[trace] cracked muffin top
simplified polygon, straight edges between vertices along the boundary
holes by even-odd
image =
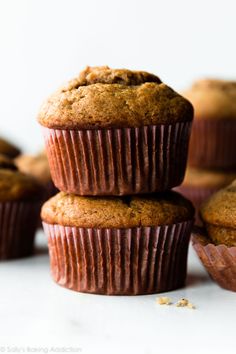
[[[190,201],[189,201],[176,192],[167,192],[150,196],[116,197],[109,198],[105,197],[82,197],[61,192],[50,199],[44,204],[41,212],[41,216],[44,221],[50,224],[57,224],[65,226],[105,228],[126,228],[144,226],[154,226],[170,224],[181,222],[192,219],[194,214],[194,209]]]
[[[19,172],[13,162],[4,156],[0,155],[0,202],[4,202],[20,200],[24,201],[29,200],[40,200],[42,193],[42,188],[40,184],[32,177]]]
[[[15,163],[19,170],[24,173],[30,175],[34,176],[40,183],[45,184],[46,184],[51,181],[51,176],[48,162],[47,157],[45,153],[40,153],[36,155],[28,155],[24,154],[19,156],[15,159]]]
[[[183,96],[187,98],[193,105],[194,109],[194,117],[197,119],[236,119],[236,81],[231,81],[212,79],[203,79],[195,82],[191,88],[183,93]]]
[[[221,190],[212,195],[202,206],[200,212],[202,218],[205,223],[210,224],[217,226],[222,226],[235,229],[236,227],[236,180],[234,180],[232,184]]]
[[[78,77],[72,80],[65,86],[60,89],[55,93],[43,104],[38,117],[40,124],[48,128],[61,129],[88,129],[122,127],[137,127],[146,125],[167,124],[183,121],[188,121],[192,120],[193,114],[193,109],[191,104],[184,98],[162,82],[157,76],[146,72],[123,69],[113,69],[106,66],[102,67],[88,67],[80,73]]]
[[[8,141],[1,137],[0,138],[0,154],[6,155],[7,156],[11,158],[14,158],[20,154],[20,150],[14,145]]]

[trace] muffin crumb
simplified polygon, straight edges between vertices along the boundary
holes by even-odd
[[[187,307],[191,309],[195,309],[195,306],[191,303],[190,303],[188,299],[183,298],[181,299],[176,303],[176,307]]]
[[[171,299],[168,297],[158,297],[156,300],[159,305],[171,305],[172,303]]]

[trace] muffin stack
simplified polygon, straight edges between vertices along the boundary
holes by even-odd
[[[146,294],[170,290],[184,285],[186,273],[186,263],[188,246],[194,211],[191,203],[177,193],[168,190],[180,184],[184,177],[193,109],[189,102],[160,81],[158,77],[149,73],[124,70],[113,70],[107,67],[88,67],[75,79],[52,95],[43,106],[39,115],[39,121],[43,128],[46,147],[52,178],[56,186],[61,192],[44,204],[41,214],[48,239],[52,274],[56,282],[68,288],[83,292],[122,295]]]
[[[21,172],[34,177],[42,186],[44,192],[42,196],[42,200],[43,202],[58,192],[54,185],[52,181],[48,162],[47,157],[44,151],[42,151],[34,155],[24,154],[20,155],[14,159],[14,162],[18,168]]]
[[[41,203],[42,187],[33,177],[26,175],[18,171],[12,160],[3,155],[0,155],[0,260],[30,256],[33,252],[34,240]]]
[[[236,82],[209,79],[198,81],[183,95],[190,100],[194,107],[194,120],[189,151],[188,167],[184,183],[177,189],[193,202],[197,210],[202,202],[219,189],[227,185],[236,178],[236,114]]]

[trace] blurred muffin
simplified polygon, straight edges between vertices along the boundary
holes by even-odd
[[[236,291],[236,179],[232,184],[211,196],[203,205],[200,210],[202,219],[206,228],[207,233],[206,235],[201,232],[195,233],[193,237],[193,241],[194,247],[204,265],[213,279],[217,281],[221,287],[231,290]]]
[[[115,197],[82,197],[61,192],[45,203],[41,212],[44,229],[48,239],[51,269],[54,280],[59,284],[75,291],[112,295],[130,295],[154,293],[171,290],[183,286],[185,282],[187,253],[194,212],[192,204],[176,192],[168,192],[151,196]]]
[[[38,216],[41,203],[40,201],[42,190],[42,188],[34,178],[23,174],[17,170],[13,162],[6,160],[6,157],[0,157],[0,260],[28,256],[32,254],[33,252],[34,237],[38,221]]]
[[[10,158],[14,158],[20,154],[20,152],[19,148],[14,145],[8,141],[1,137],[0,138],[0,154],[2,154],[8,156]]]
[[[41,183],[45,190],[42,200],[46,200],[58,192],[54,185],[52,181],[48,162],[45,152],[42,152],[36,155],[31,155],[23,154],[19,156],[15,159],[15,163],[19,170],[24,173],[28,175],[30,175],[34,177],[38,180],[39,183]]]
[[[216,244],[224,244],[230,247],[236,246],[236,179],[232,184],[216,193],[208,200],[204,203],[200,211],[202,219],[206,227],[209,236],[212,241]]]
[[[191,200],[196,209],[196,223],[201,224],[200,220],[198,217],[198,212],[199,208],[204,201],[221,188],[227,185],[233,181],[236,177],[236,172],[227,172],[218,170],[214,170],[195,168],[188,167],[186,171],[184,182],[179,186],[174,189],[181,193],[187,198]]]
[[[46,149],[53,181],[60,190],[81,195],[121,195],[147,193],[166,190],[180,184],[183,180],[186,164],[189,136],[193,112],[192,105],[185,99],[163,83],[154,75],[145,72],[122,69],[111,69],[107,67],[87,67],[78,77],[59,90],[44,103],[38,117],[39,122],[44,128]]]
[[[6,155],[0,154],[0,169],[4,169],[17,170],[17,167],[11,158],[7,157]]]
[[[229,81],[208,79],[198,81],[188,90],[182,94],[190,100],[194,107],[194,120],[190,142],[189,155],[189,165],[196,167],[205,168],[236,169],[236,138],[236,81]]]

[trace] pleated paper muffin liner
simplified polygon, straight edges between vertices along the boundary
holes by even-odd
[[[213,280],[217,282],[219,286],[228,290],[236,291],[236,247],[228,247],[222,244],[220,245],[214,245],[207,237],[203,230],[199,229],[193,233],[192,238],[193,246],[201,261],[206,269]]]
[[[214,193],[220,189],[220,188],[213,187],[215,188],[209,187],[200,187],[202,186],[197,187],[181,185],[173,189],[178,192],[188,199],[192,202],[194,206],[196,211],[195,214],[195,224],[200,225],[202,225],[202,222],[199,216],[199,209],[203,202],[207,199]]]
[[[135,128],[80,130],[60,130],[44,128],[44,133],[46,148],[52,179],[59,190],[69,193],[81,195],[127,195],[149,193],[167,190],[181,183],[184,177],[187,156],[191,122],[183,122],[170,125],[147,126]]]
[[[99,228],[83,228],[62,226],[43,223],[44,230],[48,238],[51,270],[55,282],[67,288],[82,292],[110,295],[126,295],[149,294],[167,291],[182,287],[185,283],[187,257],[189,241],[192,225],[192,221],[187,221],[178,224],[154,227],[142,227],[122,229]]]
[[[236,147],[236,120],[196,120],[193,124],[189,149],[189,165],[194,167],[209,168],[232,169],[236,169],[236,153],[235,155]]]
[[[36,202],[24,201],[10,201],[8,202],[1,202],[0,205],[0,260],[8,259],[25,257],[31,255],[33,252],[34,239],[38,221],[38,217],[40,212],[40,203]]]

